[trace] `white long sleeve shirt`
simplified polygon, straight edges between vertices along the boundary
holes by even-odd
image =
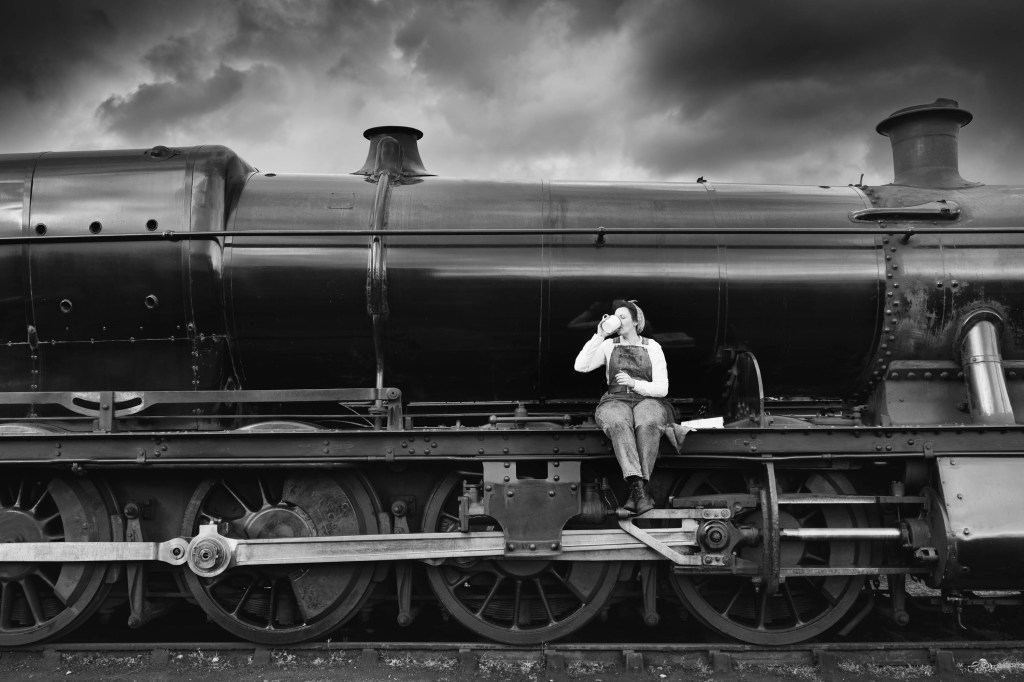
[[[647,381],[635,378],[636,382],[635,391],[640,394],[648,397],[661,398],[666,396],[668,392],[667,366],[664,354],[660,344],[649,338],[646,345],[640,344],[636,346],[647,350],[652,366],[652,381]],[[613,378],[609,376],[609,361],[615,345],[613,338],[602,339],[601,335],[595,334],[583,347],[576,359],[574,368],[577,372],[586,373],[605,366],[606,381],[610,386]],[[632,345],[620,341],[620,345]]]

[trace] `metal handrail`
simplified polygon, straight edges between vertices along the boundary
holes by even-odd
[[[878,235],[897,236],[939,234],[1024,234],[1024,227],[973,227],[963,226],[898,228],[886,225],[872,227],[813,228],[687,227],[653,228],[531,228],[485,229],[450,228],[417,230],[405,229],[374,230],[370,229],[348,230],[282,230],[194,232],[163,231],[158,233],[32,236],[0,237],[0,244],[138,241],[159,241],[216,240],[231,237],[358,237],[375,235],[390,236],[527,236],[562,235],[594,236],[620,234],[745,235]]]

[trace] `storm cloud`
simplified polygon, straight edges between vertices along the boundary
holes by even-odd
[[[823,4],[784,0],[775,3],[649,0],[503,0],[249,2],[46,0],[12,6],[0,28],[0,149],[4,152],[216,143],[229,145],[261,169],[282,172],[351,172],[366,158],[362,129],[383,124],[413,125],[425,132],[420,148],[429,171],[448,176],[692,181],[700,174],[714,181],[826,184],[891,181],[889,143],[873,131],[876,123],[894,110],[944,97],[956,98],[976,119],[961,135],[963,177],[989,183],[1024,183],[1024,125],[1017,114],[1024,97],[1016,67],[1024,56],[1015,32],[1024,14],[1018,3],[905,0]]]

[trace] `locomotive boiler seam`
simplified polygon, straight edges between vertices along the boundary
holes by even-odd
[[[22,265],[19,269],[22,276],[22,287],[24,314],[26,325],[26,334],[29,347],[28,378],[27,384],[31,390],[38,390],[40,386],[40,366],[38,354],[33,346],[33,336],[36,336],[37,325],[34,304],[32,277],[32,269],[31,246],[26,242],[21,249]],[[22,235],[29,236],[29,227],[32,222],[31,209],[31,201],[36,169],[40,159],[45,154],[37,154],[25,170],[25,177],[22,192]],[[46,233],[47,229],[45,224],[40,223],[43,227],[42,234]]]

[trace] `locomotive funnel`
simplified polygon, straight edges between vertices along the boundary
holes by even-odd
[[[965,110],[960,109],[956,100],[940,98],[932,103],[912,106],[896,111],[877,125],[877,132],[890,138],[893,151],[895,178],[893,184],[924,187],[951,188],[974,186],[978,184],[967,181],[960,176],[958,166],[958,130],[970,122],[974,116]]]
[[[433,175],[426,171],[420,156],[417,141],[422,138],[423,133],[417,129],[401,126],[381,126],[368,129],[363,133],[365,138],[371,141],[367,158],[362,168],[353,174],[373,175],[381,141],[387,138],[394,138],[401,150],[401,175],[407,177],[428,176]]]

